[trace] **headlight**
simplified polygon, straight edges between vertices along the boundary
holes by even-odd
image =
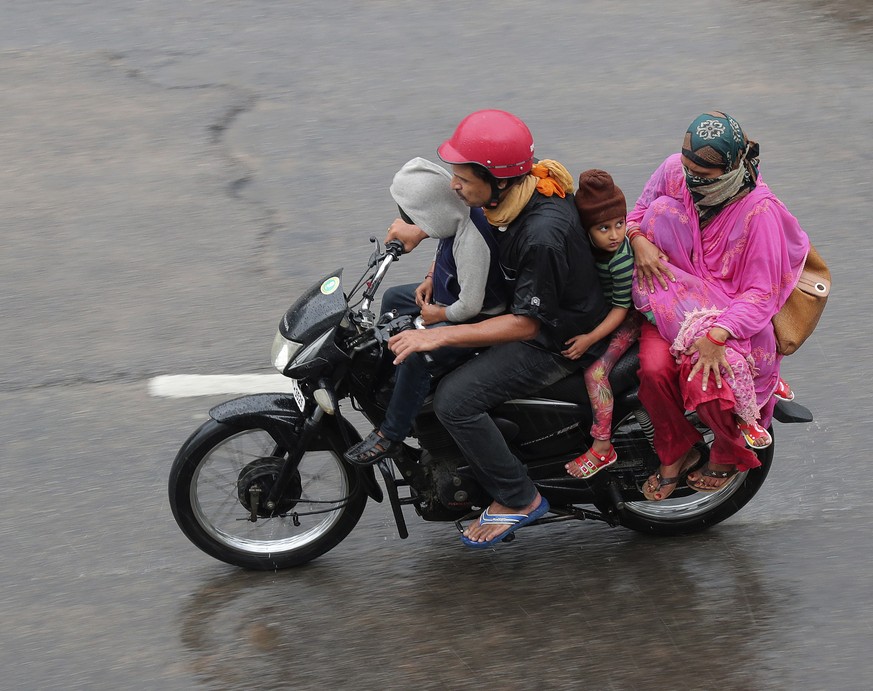
[[[302,348],[302,344],[290,340],[284,337],[278,330],[274,339],[271,352],[271,360],[274,366],[282,374],[298,352]]]

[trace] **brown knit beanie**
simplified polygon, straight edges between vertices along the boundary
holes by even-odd
[[[626,200],[620,188],[616,186],[611,176],[605,171],[597,169],[590,169],[580,174],[578,188],[575,194],[575,204],[579,212],[582,224],[586,231],[597,224],[614,218],[627,216]]]

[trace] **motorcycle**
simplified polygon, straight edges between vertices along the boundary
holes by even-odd
[[[169,500],[176,523],[197,547],[217,559],[246,569],[273,570],[302,565],[331,550],[355,528],[369,499],[382,503],[387,495],[400,538],[409,537],[403,508],[410,505],[423,520],[455,522],[458,529],[490,503],[451,437],[434,414],[429,398],[416,419],[412,434],[418,443],[404,443],[402,452],[366,468],[348,463],[342,454],[362,437],[339,406],[346,400],[376,428],[382,422],[390,398],[393,367],[387,339],[405,329],[424,328],[409,315],[373,314],[373,300],[391,265],[402,257],[402,245],[394,240],[383,247],[374,237],[375,246],[362,277],[346,294],[340,268],[307,290],[282,317],[272,348],[272,364],[289,379],[291,392],[242,396],[211,408],[208,420],[187,439],[176,456],[169,477]],[[762,466],[736,475],[719,492],[699,493],[680,485],[666,501],[652,502],[644,499],[639,487],[659,466],[649,414],[638,401],[638,350],[635,345],[618,362],[609,378],[614,391],[613,438],[619,461],[586,481],[568,475],[563,466],[587,447],[592,415],[581,371],[526,398],[507,401],[490,414],[552,510],[530,525],[589,519],[653,535],[678,535],[699,532],[732,516],[753,498],[768,476],[776,444],[755,451]],[[784,423],[812,422],[812,413],[798,403],[778,400],[773,418]],[[697,445],[705,462],[714,435],[692,412],[687,414],[704,439]]]

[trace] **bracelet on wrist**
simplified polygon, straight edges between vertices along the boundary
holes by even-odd
[[[642,230],[638,227],[632,227],[627,231],[626,236],[630,242],[635,238],[643,235]]]
[[[433,274],[434,273],[430,272],[426,274],[425,279],[433,278]]]
[[[720,341],[713,337],[709,332],[706,333],[706,338],[712,343],[718,346],[722,347],[726,345],[726,341]]]

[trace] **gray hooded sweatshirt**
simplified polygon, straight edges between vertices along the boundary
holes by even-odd
[[[451,175],[443,167],[420,157],[408,161],[395,175],[389,191],[397,204],[428,237],[439,239],[454,237],[452,252],[455,261],[460,292],[457,301],[446,307],[446,318],[452,322],[463,322],[471,319],[483,312],[490,315],[501,313],[506,306],[483,310],[483,304],[491,260],[491,252],[486,242],[470,217],[470,210],[450,187]]]

